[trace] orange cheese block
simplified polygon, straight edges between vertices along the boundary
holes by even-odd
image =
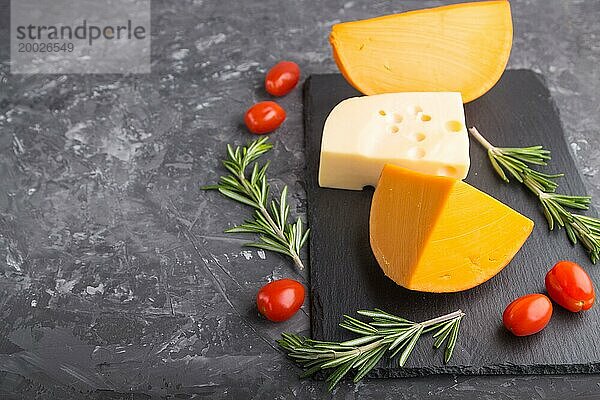
[[[412,290],[427,292],[456,292],[472,288],[495,276],[510,262],[532,232],[533,222],[504,204],[464,182],[450,178],[423,174],[388,164],[383,168],[372,202],[370,217],[370,241],[373,252],[384,273],[398,284]]]
[[[461,92],[464,103],[477,99],[494,86],[501,76],[507,64],[512,46],[513,30],[510,3],[506,0],[457,4],[337,24],[333,26],[330,37],[334,58],[340,70],[349,83],[364,94],[368,95],[397,92]]]

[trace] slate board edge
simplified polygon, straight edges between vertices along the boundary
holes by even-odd
[[[322,320],[323,316],[323,308],[319,297],[314,288],[311,271],[311,260],[313,257],[310,237],[306,244],[307,248],[307,255],[308,259],[307,266],[307,273],[310,292],[309,290],[310,310],[310,337],[315,338],[316,320]],[[310,75],[305,81],[303,85],[303,128],[304,144],[305,152],[308,145],[308,132],[310,132],[310,127],[312,123],[306,111],[310,102],[310,96],[308,96],[308,89],[311,83],[313,75]],[[310,178],[309,174],[310,170],[307,163],[305,167],[305,187],[307,199],[307,221],[312,221],[312,212],[308,205],[310,202],[310,192],[308,188]],[[322,74],[325,75],[336,75],[334,74]]]
[[[379,366],[374,368],[366,377],[371,378],[403,378],[445,374],[470,375],[533,375],[540,374],[549,375],[582,373],[583,374],[591,374],[600,373],[600,363],[586,363],[584,364],[555,364],[537,365],[493,364],[485,367],[459,366],[447,366],[440,367],[434,366],[425,368],[417,367],[392,368]],[[308,278],[310,285],[310,304],[311,316],[310,331],[311,337],[315,337],[315,331],[319,330],[317,322],[323,318],[323,308],[319,296],[313,288],[312,275],[310,271],[311,265],[310,261],[313,256],[309,240],[308,247]],[[308,92],[313,76],[311,74],[305,81],[303,87],[303,113],[305,148],[307,147],[308,139],[307,134],[310,130],[312,122],[306,110],[310,102]],[[523,69],[516,69],[512,71],[528,71],[533,73],[545,87],[546,81],[544,76],[534,71]],[[307,220],[311,222],[312,214],[311,209],[307,205]],[[553,104],[555,113],[560,117],[560,111],[554,102]],[[318,373],[315,378],[320,379],[326,378],[324,373]],[[330,73],[328,74],[314,74],[321,76],[334,76],[340,74]],[[310,204],[310,191],[307,189],[307,204]],[[568,148],[568,143],[564,135],[562,139]],[[581,172],[577,169],[578,178],[582,178]],[[589,213],[596,215],[596,211],[592,208]],[[308,165],[304,171],[308,175],[309,171]],[[564,125],[560,122],[564,133]],[[307,181],[312,177],[307,176]],[[307,182],[307,186],[311,183]]]

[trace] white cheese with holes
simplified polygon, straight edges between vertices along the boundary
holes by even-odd
[[[450,92],[418,92],[414,93],[393,93],[351,98],[341,102],[329,114],[324,127],[320,159],[319,186],[344,189],[360,190],[367,185],[375,187],[384,165],[389,163],[419,172],[434,175],[441,175],[461,179],[466,177],[470,163],[468,134],[466,130],[463,103],[460,93]]]

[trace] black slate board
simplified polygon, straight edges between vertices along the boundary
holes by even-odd
[[[312,75],[306,82],[304,90],[304,106],[307,170],[308,219],[312,231],[310,240],[311,326],[312,336],[317,339],[338,340],[354,337],[337,326],[343,314],[355,315],[355,310],[378,307],[414,320],[424,320],[462,308],[466,314],[452,360],[447,366],[443,364],[441,351],[433,350],[431,336],[424,337],[417,346],[405,368],[398,368],[394,362],[383,361],[371,373],[370,377],[399,377],[447,373],[470,374],[524,374],[589,373],[600,372],[600,342],[597,338],[600,324],[600,305],[585,313],[572,314],[556,306],[551,323],[544,331],[531,337],[517,338],[506,332],[501,325],[501,313],[509,302],[524,294],[544,291],[544,275],[557,260],[568,259],[579,262],[590,274],[595,282],[600,282],[600,267],[591,264],[582,248],[569,246],[563,231],[550,232],[534,198],[516,183],[505,184],[494,175],[483,149],[471,140],[471,169],[466,181],[509,205],[535,221],[534,232],[512,262],[497,276],[480,286],[466,292],[451,294],[429,294],[409,291],[398,286],[382,273],[371,252],[368,237],[368,221],[372,189],[359,192],[319,188],[317,179],[322,129],[330,110],[342,100],[360,94],[347,84],[340,74]],[[542,144],[553,152],[552,171],[564,171],[569,178],[561,180],[561,191],[582,194],[585,189],[568,149],[557,110],[541,76],[527,70],[509,70],[489,93],[466,106],[467,125],[476,126],[493,143],[504,146],[521,146]]]

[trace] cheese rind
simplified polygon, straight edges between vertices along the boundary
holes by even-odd
[[[490,279],[503,269],[520,249],[533,229],[533,222],[490,196],[459,180],[422,174],[391,165],[386,165],[374,194],[370,213],[370,241],[373,252],[384,273],[398,284],[412,290],[427,292],[456,292],[472,288]]]
[[[512,46],[513,30],[509,0],[496,1],[482,1],[457,4],[384,16],[365,20],[346,22],[334,25],[330,37],[334,58],[341,72],[350,84],[365,95],[396,92],[429,91],[460,91],[466,103],[481,96],[493,87],[500,78],[507,64]]]
[[[469,167],[469,142],[465,124],[463,105],[460,93],[448,92],[419,92],[415,93],[395,93],[351,98],[343,101],[336,106],[329,115],[324,125],[319,172],[319,186],[355,190],[360,190],[367,186],[376,186],[379,176],[385,164],[393,164],[419,172],[462,179],[467,175]]]

